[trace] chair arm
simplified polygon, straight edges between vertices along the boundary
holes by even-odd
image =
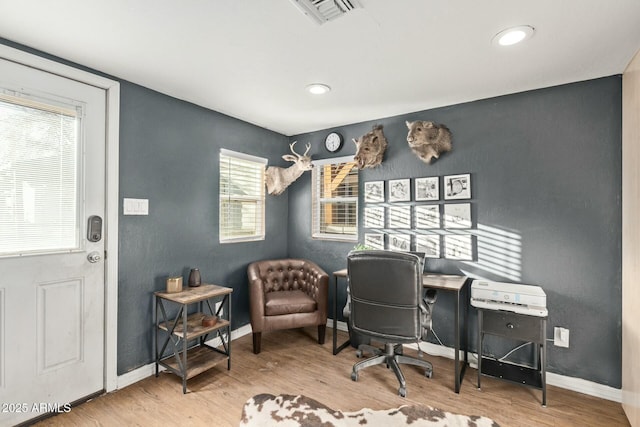
[[[432,317],[434,305],[437,300],[437,291],[434,289],[428,289],[426,292],[426,296],[422,300],[422,304],[420,304],[422,315],[422,325],[425,330],[423,334],[423,340],[426,340],[426,336],[428,331],[432,329]]]
[[[318,306],[318,310],[322,316],[326,316],[328,312],[328,299],[329,275],[315,263],[311,261],[305,261],[306,266],[308,267],[309,273],[315,280],[314,281],[313,286],[307,286],[307,293],[313,298],[314,298]]]
[[[265,303],[264,298],[264,283],[260,277],[258,263],[253,263],[248,266],[247,270],[249,287],[250,315],[252,319],[257,319],[260,317],[264,316],[264,307]]]

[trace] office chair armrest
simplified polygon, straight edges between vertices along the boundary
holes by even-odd
[[[427,289],[426,294],[422,301],[421,307],[422,315],[422,327],[426,330],[423,334],[423,340],[426,340],[427,332],[432,329],[432,318],[433,308],[437,299],[437,290],[433,289]]]
[[[435,303],[437,299],[437,291],[436,289],[432,289],[428,288],[426,292],[425,298],[422,300],[429,306],[433,306]]]

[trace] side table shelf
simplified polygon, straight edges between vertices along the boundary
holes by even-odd
[[[190,288],[178,293],[155,292],[154,329],[154,348],[156,373],[158,377],[160,365],[182,378],[183,393],[186,393],[186,381],[191,378],[227,360],[227,369],[230,370],[231,355],[230,350],[231,302],[232,289],[212,284],[204,284],[198,287]],[[202,319],[208,315],[216,316],[218,320],[213,326],[202,326]],[[168,315],[167,308],[172,305],[178,312],[173,318]],[[217,337],[220,343],[216,348],[206,342]],[[198,312],[188,314],[190,304],[197,306]],[[214,309],[216,302],[220,302],[218,309]],[[160,334],[165,339],[160,341]]]

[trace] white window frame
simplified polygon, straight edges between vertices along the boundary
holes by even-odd
[[[245,196],[243,200],[254,200],[259,204],[258,208],[260,217],[256,223],[257,227],[255,234],[238,237],[223,237],[226,233],[223,232],[223,216],[229,215],[229,212],[224,212],[223,203],[232,199],[231,194],[223,194],[222,189],[222,166],[219,172],[220,177],[219,190],[219,241],[221,244],[256,241],[265,240],[265,219],[266,215],[265,178],[265,166],[267,163],[267,159],[225,149],[220,149],[219,162],[221,166],[224,157],[255,163],[257,166],[261,166],[262,171],[260,176],[254,184],[259,186],[258,194]]]
[[[331,240],[353,242],[358,242],[358,227],[359,223],[358,210],[359,199],[358,194],[348,197],[333,198],[329,199],[320,197],[319,191],[320,187],[320,180],[322,177],[322,167],[330,164],[335,165],[346,163],[353,163],[353,156],[345,156],[341,157],[331,158],[313,161],[312,178],[312,238],[320,240]],[[320,223],[321,211],[321,202],[332,202],[330,201],[341,202],[354,202],[356,215],[355,218],[355,232],[352,234],[339,234],[322,232]],[[357,193],[359,193],[359,184]]]

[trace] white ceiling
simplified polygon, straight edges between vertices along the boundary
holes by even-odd
[[[504,0],[360,0],[364,7],[321,26],[314,23],[286,0],[0,0],[0,36],[158,91],[287,135],[291,135],[505,94],[622,73],[640,46],[640,0],[542,0],[528,1]],[[491,37],[505,27],[526,24],[536,27],[535,36],[521,45],[498,49],[491,44]],[[311,82],[327,83],[333,89],[328,95],[314,97],[303,90]]]

